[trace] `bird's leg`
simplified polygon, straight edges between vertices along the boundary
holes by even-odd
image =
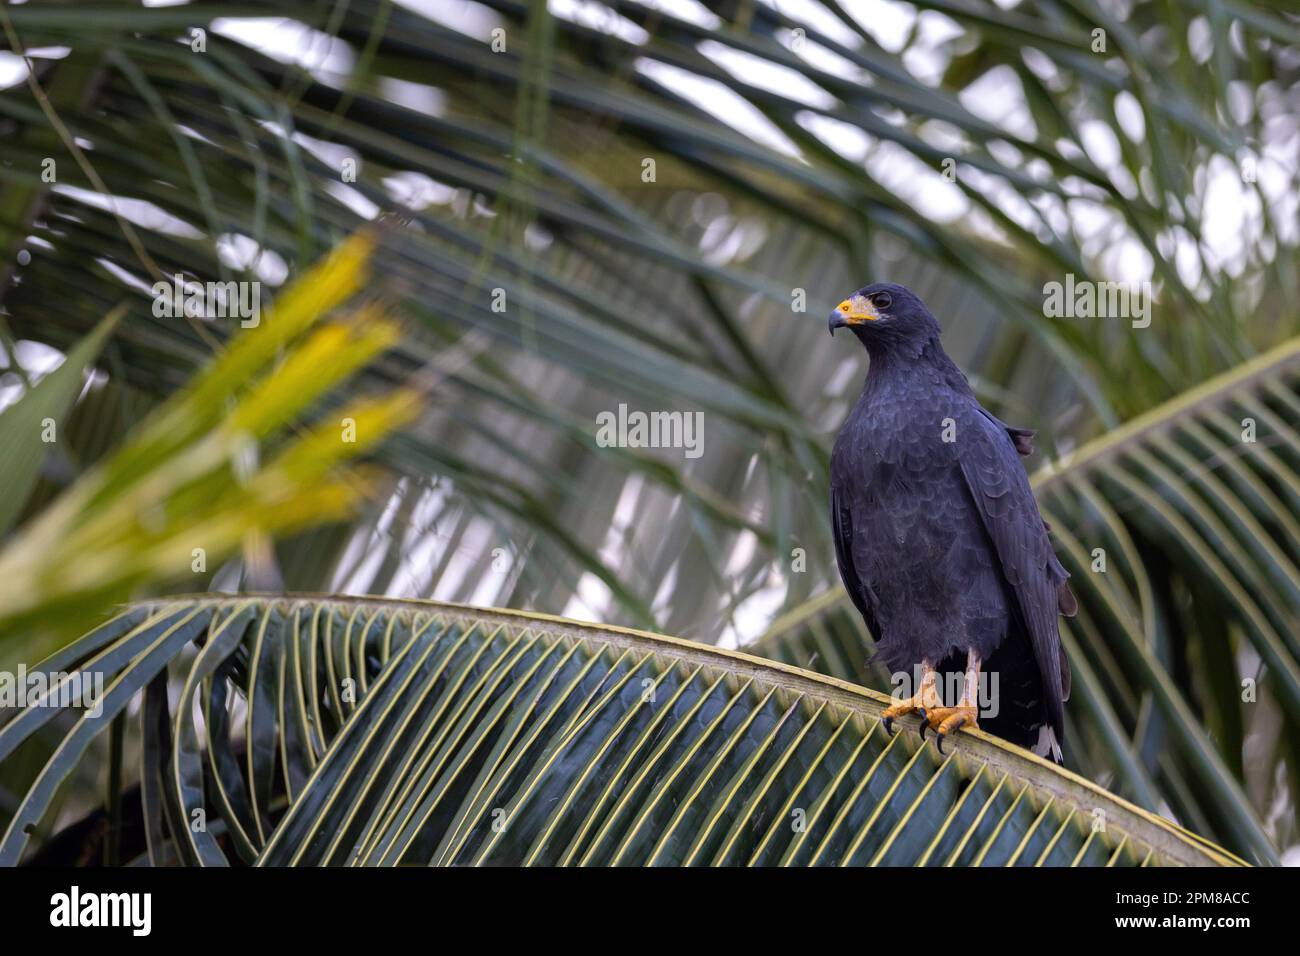
[[[981,657],[975,649],[969,648],[968,653],[962,695],[958,705],[954,707],[941,707],[930,709],[923,719],[936,733],[936,747],[943,753],[943,742],[949,734],[962,727],[978,727],[978,687],[981,663]],[[920,734],[925,735],[924,724]]]
[[[882,712],[882,722],[887,733],[893,734],[892,722],[894,718],[918,711],[924,724],[927,712],[943,705],[937,690],[937,674],[930,660],[923,660],[921,664],[922,673],[918,692],[911,697],[897,701]]]

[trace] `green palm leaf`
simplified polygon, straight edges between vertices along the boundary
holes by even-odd
[[[431,603],[338,598],[229,598],[212,596],[131,608],[38,668],[51,679],[49,700],[2,715],[0,762],[45,727],[68,725],[0,837],[0,865],[19,862],[65,779],[135,699],[141,698],[142,790],[150,860],[206,865],[574,864],[579,865],[1235,865],[1233,856],[1076,776],[979,732],[962,734],[943,756],[907,728],[890,738],[878,719],[888,697],[847,683],[760,659],[657,635],[540,616]],[[106,687],[98,714],[49,705],[81,674],[102,674]],[[181,684],[176,705],[169,703],[168,679]]]

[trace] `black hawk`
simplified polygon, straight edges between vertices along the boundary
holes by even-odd
[[[1058,614],[1072,615],[1077,608],[1018,456],[1032,452],[1032,431],[1008,426],[981,406],[963,373],[941,348],[939,324],[920,298],[904,286],[880,282],[858,290],[830,313],[829,329],[848,328],[866,348],[871,358],[865,386],[836,439],[831,459],[830,510],[838,567],[846,589],[876,641],[875,658],[895,675],[913,675],[913,696],[897,700],[883,714],[887,732],[899,715],[918,712],[923,737],[928,727],[936,732],[938,747],[957,728],[976,726],[1060,763],[1063,734],[1063,703],[1069,696],[1070,674],[1058,634]],[[942,686],[961,684],[960,699],[944,701]]]

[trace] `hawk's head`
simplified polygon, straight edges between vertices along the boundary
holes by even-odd
[[[919,297],[905,286],[892,283],[874,283],[859,289],[842,302],[829,315],[828,326],[832,335],[837,328],[849,328],[875,354],[900,348],[917,355],[927,342],[937,339],[941,331],[937,321]]]

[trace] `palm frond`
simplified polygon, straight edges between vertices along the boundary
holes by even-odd
[[[333,598],[252,598],[208,596],[131,608],[39,667],[50,691],[33,706],[8,712],[0,729],[0,761],[49,726],[64,730],[0,837],[0,864],[15,864],[44,825],[59,786],[134,700],[141,700],[141,797],[151,861],[211,865],[569,864],[574,865],[1235,865],[1233,856],[1065,771],[980,733],[962,734],[942,756],[909,731],[888,736],[878,718],[889,698],[846,683],[751,657],[662,636],[539,616],[432,603]],[[88,674],[104,684],[103,696],[84,712],[53,705]]]

